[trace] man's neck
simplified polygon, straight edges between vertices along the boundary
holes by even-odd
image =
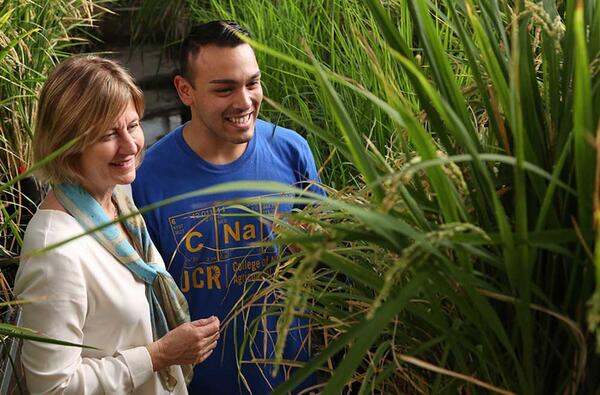
[[[211,138],[208,132],[204,132],[195,126],[193,122],[190,122],[184,126],[182,135],[184,140],[193,151],[203,159],[211,164],[220,165],[231,163],[241,157],[247,148],[248,143],[240,144],[235,144],[218,141],[218,142]]]

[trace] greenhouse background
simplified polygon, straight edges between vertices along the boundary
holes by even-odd
[[[43,191],[30,175],[47,161],[32,163],[31,145],[37,95],[50,70],[63,58],[90,51],[119,59],[134,72],[149,104],[144,123],[148,145],[187,117],[170,85],[177,45],[192,24],[215,19],[234,19],[251,31],[266,94],[260,117],[302,133],[310,142],[328,198],[293,216],[296,227],[281,227],[276,243],[299,245],[298,251],[276,263],[276,275],[266,278],[262,291],[279,301],[263,313],[280,315],[282,336],[294,316],[310,317],[313,358],[274,393],[286,394],[313,372],[318,372],[320,393],[436,394],[441,393],[600,394],[600,180],[600,4],[595,0],[322,0],[72,1],[38,2],[0,0],[0,261],[4,324],[0,324],[4,356],[2,393],[18,392],[18,354],[10,339],[37,335],[17,325],[11,289],[24,230]],[[281,355],[271,363],[285,368]]]

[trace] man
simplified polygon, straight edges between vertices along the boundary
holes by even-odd
[[[195,27],[181,46],[180,73],[174,80],[180,99],[191,111],[191,121],[173,130],[148,151],[133,186],[133,193],[137,206],[141,207],[184,193],[232,181],[275,181],[322,193],[321,189],[310,183],[318,180],[314,159],[306,140],[294,132],[257,119],[262,101],[261,73],[252,48],[235,34],[250,35],[235,22],[215,21]],[[148,228],[170,271],[187,298],[192,319],[214,315],[223,321],[246,291],[256,292],[256,280],[277,255],[276,249],[256,244],[272,237],[272,226],[264,219],[293,210],[291,204],[265,202],[266,193],[242,190],[234,193],[224,192],[186,200],[162,207],[145,215]],[[246,387],[250,388],[253,394],[267,394],[285,379],[281,368],[277,377],[272,378],[272,365],[242,363],[240,377],[236,352],[244,339],[244,335],[260,308],[251,309],[248,317],[239,317],[223,335],[212,357],[196,367],[194,380],[189,389],[191,394],[228,394],[247,393]],[[265,319],[266,325],[258,328],[243,356],[242,360],[274,358],[277,317],[272,315]],[[287,340],[283,359],[307,360],[306,321],[299,330],[299,319]],[[245,209],[227,204],[227,200],[252,197]]]

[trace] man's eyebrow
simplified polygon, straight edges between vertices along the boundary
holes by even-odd
[[[233,79],[217,79],[209,81],[209,83],[214,84],[235,84],[239,81],[237,81]],[[260,72],[255,73],[257,74],[252,75],[249,79],[249,80],[253,80],[259,78],[260,78],[261,74]]]

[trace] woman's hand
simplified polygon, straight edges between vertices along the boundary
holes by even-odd
[[[216,346],[219,335],[219,329],[220,323],[218,317],[212,316],[211,317],[194,321],[181,325],[168,333],[160,339],[148,345],[147,348],[150,354],[154,371],[158,371],[166,367],[173,365],[197,364],[202,362],[209,357]]]

